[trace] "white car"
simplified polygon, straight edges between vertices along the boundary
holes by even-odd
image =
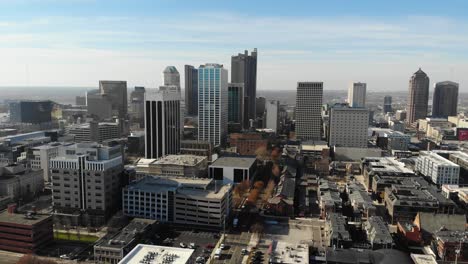
[[[181,243],[179,244],[181,248],[185,248],[188,246],[184,243]]]
[[[221,244],[220,247],[221,250],[224,250],[225,248],[225,244]]]
[[[192,243],[189,244],[189,248],[191,249],[195,249],[196,245],[196,244],[192,242]]]

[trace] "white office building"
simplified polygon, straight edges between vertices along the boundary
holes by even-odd
[[[57,157],[59,153],[58,148],[63,144],[56,142],[51,143],[39,146],[32,148],[33,156],[31,160],[31,168],[35,170],[43,169],[43,176],[45,182],[50,182],[50,159]]]
[[[428,151],[421,151],[419,156],[416,161],[415,170],[418,172],[431,179],[433,183],[438,184],[450,184],[454,185],[459,183],[460,166],[434,152]]]
[[[146,158],[159,158],[169,154],[177,154],[180,150],[180,135],[181,131],[180,112],[180,93],[172,91],[159,91],[155,89],[147,89],[145,95],[145,154]]]
[[[321,140],[321,131],[322,125],[321,114],[323,91],[323,82],[298,82],[296,98],[296,117],[295,121],[296,137],[302,140]]]
[[[369,111],[364,108],[353,108],[343,104],[336,104],[330,109],[329,142],[329,146],[363,148],[367,148],[368,139]]]
[[[276,132],[278,131],[280,125],[279,118],[279,101],[273,100],[266,102],[266,124],[265,128],[271,129]]]
[[[198,137],[199,141],[208,141],[214,146],[218,146],[223,144],[227,136],[228,106],[228,71],[218,64],[206,64],[200,66],[198,70],[198,120],[199,124],[198,129]]]
[[[348,89],[348,97],[347,101],[351,107],[365,107],[366,97],[366,83],[356,82],[358,83],[355,82],[351,83]]]

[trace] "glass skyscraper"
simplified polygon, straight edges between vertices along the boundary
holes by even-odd
[[[223,142],[227,135],[228,102],[228,72],[222,65],[216,64],[206,64],[200,66],[198,70],[198,117],[199,121],[198,134],[198,140],[207,141],[211,143],[215,146],[223,145]]]

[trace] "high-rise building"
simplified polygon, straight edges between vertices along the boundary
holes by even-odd
[[[265,128],[271,129],[277,132],[279,128],[280,123],[279,120],[279,101],[275,100],[270,100],[266,102],[266,123]]]
[[[432,117],[441,117],[446,118],[449,116],[457,116],[458,93],[459,89],[459,84],[454,82],[448,81],[440,82],[435,84],[434,97],[433,95]]]
[[[242,83],[229,83],[228,86],[228,122],[231,123],[237,123],[241,125],[243,124],[244,110],[244,105],[243,107],[244,99],[244,84]]]
[[[109,217],[120,207],[120,195],[122,182],[123,163],[121,145],[109,146],[104,146],[93,143],[79,143],[61,146],[57,157],[51,159],[50,164],[52,184],[52,200],[54,209],[57,213],[74,214],[80,214],[84,212],[95,217],[92,223],[99,225],[104,224]]]
[[[127,90],[127,81],[103,81],[99,81],[100,95],[106,95],[111,104],[112,108],[113,116],[117,116],[120,119],[126,119],[128,111]]]
[[[143,87],[136,87],[135,86],[134,91],[132,91],[130,95],[131,113],[133,122],[141,124],[140,125],[140,127],[144,127],[144,100],[145,88]]]
[[[145,128],[146,132],[145,139],[145,148],[146,158],[159,158],[169,154],[177,154],[180,150],[180,132],[181,128],[180,117],[180,93],[169,91],[159,91],[152,89],[145,92]]]
[[[248,119],[255,119],[256,115],[256,94],[257,72],[257,49],[255,48],[251,53],[249,56],[247,50],[245,50],[244,54],[239,53],[237,56],[231,56],[231,83],[244,83],[245,92],[245,96],[248,97]]]
[[[392,97],[390,96],[385,96],[384,99],[383,112],[385,113],[392,112]]]
[[[66,128],[66,134],[74,137],[74,142],[78,143],[85,142],[95,142],[102,143],[108,140],[116,140],[121,138],[121,128],[119,123],[90,121],[92,122],[87,123],[77,124],[72,125]]]
[[[266,108],[266,98],[264,97],[257,97],[256,100],[256,116],[262,118],[264,116]]]
[[[349,88],[348,91],[348,102],[351,107],[365,107],[366,97],[366,83],[356,82],[358,83],[355,82],[351,83]]]
[[[37,124],[51,122],[52,120],[52,116],[53,102],[49,101],[19,101],[17,102],[12,102],[9,104],[10,116],[10,122],[25,123],[30,123]]]
[[[184,70],[185,68],[185,102],[187,114],[190,116],[194,116],[198,115],[198,69],[197,69],[190,65],[185,65]]]
[[[429,87],[429,77],[419,67],[419,70],[413,74],[409,81],[409,90],[407,110],[407,122],[411,124],[415,122],[419,119],[427,118],[428,107]]]
[[[227,134],[228,104],[228,71],[219,64],[206,64],[200,66],[198,69],[198,93],[199,99],[198,118],[199,122],[198,131],[198,139],[204,141],[208,141],[214,146],[218,146],[223,144]]]
[[[369,110],[365,108],[354,108],[344,104],[336,104],[330,109],[329,142],[329,146],[346,147],[367,148],[369,119]]]
[[[166,86],[176,86],[180,88],[180,75],[178,71],[175,66],[167,66],[163,72],[163,85]]]
[[[323,82],[298,82],[296,98],[296,122],[295,122],[296,138],[304,140],[321,140],[321,112],[323,93]]]

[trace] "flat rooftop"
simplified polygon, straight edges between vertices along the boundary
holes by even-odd
[[[151,264],[185,264],[189,262],[194,251],[193,249],[174,247],[157,246],[153,245],[138,244],[135,248],[126,255],[118,264],[136,264],[140,263]]]
[[[38,214],[35,215],[30,218],[28,218],[23,214],[19,214],[17,213],[11,214],[6,211],[0,213],[0,223],[9,223],[17,225],[25,225],[29,226],[37,224],[51,217],[50,215],[46,215]]]
[[[214,161],[210,167],[229,167],[244,168],[248,169],[249,168],[256,162],[256,158],[248,157],[219,157],[215,162]]]
[[[366,157],[365,159],[364,157],[364,162],[368,161],[369,166],[368,166],[370,171],[383,173],[414,174],[413,170],[406,168],[404,163],[397,160],[396,158],[392,157]]]
[[[420,153],[420,157],[429,159],[431,161],[439,165],[449,166],[454,167],[458,167],[460,166],[447,159],[441,156],[435,152],[429,151],[421,151]]]
[[[195,178],[177,177],[169,176],[171,177],[157,176],[147,176],[142,179],[136,182],[131,183],[127,188],[129,190],[136,189],[151,192],[161,192],[169,190],[174,190],[180,187],[195,189],[205,190],[212,183],[213,179],[201,178]]]
[[[155,220],[143,219],[139,218],[135,218],[126,226],[120,231],[116,234],[111,236],[106,236],[101,239],[96,243],[95,247],[117,248],[117,249],[125,247],[133,241],[139,233],[144,232],[147,228],[149,226],[155,223]]]
[[[188,155],[169,155],[162,158],[158,159],[151,163],[152,164],[159,164],[164,165],[162,164],[173,165],[190,166],[194,166],[198,164],[204,160],[206,160],[206,157],[203,157],[195,155],[190,155],[186,154]]]

